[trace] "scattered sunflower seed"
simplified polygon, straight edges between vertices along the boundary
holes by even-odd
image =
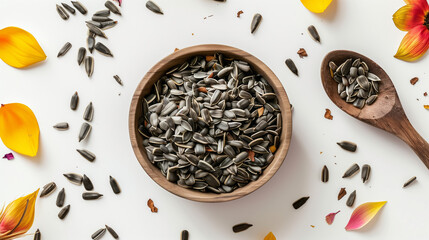
[[[187,230],[183,230],[181,233],[181,240],[188,240],[189,238],[189,232]]]
[[[92,191],[94,188],[91,180],[84,174],[83,177],[83,183],[85,190],[90,191]]]
[[[115,4],[110,1],[106,1],[105,3],[105,7],[109,9],[112,13],[119,15],[121,15],[121,13],[118,7],[117,8]]]
[[[326,165],[325,165],[322,170],[322,176],[321,178],[322,182],[326,183],[327,181],[328,183],[329,177],[329,171]]]
[[[352,152],[355,152],[357,148],[357,145],[355,143],[347,141],[343,141],[341,142],[337,142],[338,145],[345,150]]]
[[[86,159],[91,162],[93,162],[96,158],[95,154],[87,150],[83,149],[76,149],[79,154]]]
[[[320,37],[316,28],[312,25],[311,24],[308,28],[308,31],[311,37],[316,41],[320,43]]]
[[[86,54],[86,49],[84,47],[80,47],[82,48],[79,48],[78,52],[78,56],[77,59],[78,65],[82,65],[80,64],[84,61]]]
[[[404,182],[403,188],[407,187],[408,186],[414,182],[417,178],[415,176],[411,178],[405,183]]]
[[[93,21],[98,22],[100,23],[109,21],[113,21],[114,20],[110,18],[105,16],[99,16],[95,15],[90,19]]]
[[[83,193],[82,194],[82,198],[85,200],[94,200],[98,199],[103,196],[102,194],[95,192],[85,192]]]
[[[65,11],[63,7],[57,4],[56,7],[56,9],[58,13],[63,20],[67,20],[69,18],[69,14]]]
[[[64,130],[62,131],[67,130],[69,129],[69,126],[67,122],[60,122],[62,123],[58,123],[52,127],[58,130]]]
[[[244,223],[240,223],[242,224],[237,224],[232,227],[233,232],[236,233],[244,231],[253,226],[252,224]]]
[[[63,187],[62,190],[58,193],[57,197],[56,204],[58,207],[63,207],[65,199],[65,190]]]
[[[292,59],[290,59],[290,58],[286,60],[285,63],[286,65],[290,70],[291,71],[296,75],[298,76],[298,69],[297,69],[295,64]]]
[[[159,6],[152,1],[147,1],[146,3],[146,7],[151,11],[158,14],[162,14],[163,16],[163,13]]]
[[[57,56],[58,57],[64,56],[71,48],[72,46],[70,42],[67,42],[60,50]]]
[[[85,15],[87,12],[87,10],[85,6],[78,1],[71,1],[73,6],[82,14]]]
[[[83,178],[82,175],[77,174],[73,173],[66,173],[68,174],[63,174],[70,182],[77,185],[81,185],[82,183]]]
[[[371,171],[371,167],[368,165],[366,164],[362,166],[361,178],[362,178],[363,183],[367,182],[370,176]]]
[[[106,228],[109,233],[111,234],[113,238],[117,239],[119,238],[118,234],[114,231],[114,229],[107,225],[105,225]]]
[[[76,110],[78,106],[79,101],[79,97],[77,92],[74,92],[76,93],[72,96],[70,104],[70,108],[73,110]]]
[[[113,55],[109,49],[110,48],[108,48],[103,44],[101,42],[97,42],[95,46],[95,49],[99,52],[107,56],[113,57]]]
[[[75,9],[69,5],[65,3],[61,3],[64,8],[69,12],[72,14],[75,14]]]
[[[41,238],[41,234],[39,229],[37,229],[34,236],[33,240],[40,240]]]
[[[104,9],[106,10],[101,10],[94,13],[94,16],[102,16],[106,17],[110,15],[110,10],[108,9]]]
[[[47,184],[43,187],[43,188],[40,195],[40,198],[47,196],[48,196],[55,191],[56,187],[56,186],[55,182],[51,182]]]
[[[116,180],[116,179],[111,176],[109,176],[109,181],[112,189],[115,194],[119,194],[121,191],[119,186]]]
[[[81,127],[81,129],[79,133],[79,138],[78,136],[79,142],[80,142],[85,139],[87,138],[90,133],[92,129],[92,126],[85,122],[84,122]]]
[[[113,77],[117,83],[121,85],[122,86],[123,86],[123,82],[119,76],[118,75],[114,75]]]
[[[83,117],[83,119],[89,122],[91,122],[93,118],[94,112],[94,108],[92,102],[90,102],[90,104],[86,107]]]
[[[352,165],[344,174],[342,178],[345,178],[350,177],[356,174],[360,169],[359,165],[355,163],[355,164]]]
[[[85,69],[87,73],[88,77],[91,77],[93,73],[94,69],[94,60],[92,56],[89,56],[85,57]]]
[[[352,207],[355,201],[356,195],[356,190],[354,190],[349,196],[346,202],[346,205],[350,207]]]
[[[251,27],[251,33],[253,34],[259,26],[262,20],[262,15],[258,13],[254,15],[252,20]]]
[[[87,46],[90,53],[92,53],[95,46],[95,38],[92,36],[88,36],[87,41]]]
[[[339,193],[338,196],[338,200],[342,199],[347,193],[345,189],[346,188],[341,188]]]
[[[292,204],[294,209],[298,209],[305,204],[310,197],[309,196],[307,197],[303,197],[297,200]]]
[[[90,32],[94,33],[94,34],[103,38],[104,38],[108,39],[107,38],[106,34],[98,27],[92,24],[86,23],[86,25],[88,28]]]
[[[94,240],[98,240],[105,234],[106,230],[107,229],[104,228],[100,229],[95,232],[91,235],[91,238]]]
[[[65,218],[68,214],[70,209],[70,205],[69,205],[65,206],[65,207],[61,209],[58,215],[58,216],[61,220]]]

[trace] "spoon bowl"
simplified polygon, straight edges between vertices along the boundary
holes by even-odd
[[[379,65],[369,58],[365,56],[355,52],[344,50],[337,50],[327,54],[322,62],[321,69],[321,78],[324,89],[330,99],[341,109],[348,114],[371,125],[389,132],[397,136],[409,145],[415,152],[429,169],[429,145],[418,133],[413,127],[409,121],[404,111],[393,83],[387,73]],[[378,99],[371,105],[366,105],[361,109],[355,107],[351,104],[340,98],[338,93],[337,84],[331,76],[329,62],[332,61],[338,65],[350,58],[355,59],[360,59],[368,65],[370,72],[378,76],[381,80],[379,87]]]

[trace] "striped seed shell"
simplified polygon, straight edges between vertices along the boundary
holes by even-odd
[[[73,5],[81,14],[85,15],[87,12],[87,10],[85,6],[78,1],[71,1]]]
[[[75,14],[75,9],[69,5],[65,3],[61,3],[61,4],[66,10],[72,14]]]
[[[85,122],[84,122],[81,127],[78,138],[80,142],[85,139],[87,138],[90,133],[92,129],[92,126]]]
[[[96,16],[102,16],[106,17],[110,15],[110,10],[106,9],[105,10],[101,10],[94,13],[93,15]]]
[[[366,164],[362,166],[361,178],[362,178],[363,183],[367,182],[370,176],[371,168],[368,164]]]
[[[355,163],[355,164],[352,165],[344,174],[342,178],[345,178],[350,177],[356,174],[360,169],[359,165]]]
[[[91,235],[91,237],[93,240],[97,240],[99,239],[105,234],[106,230],[105,228],[102,228],[98,230]]]
[[[70,107],[72,110],[76,110],[78,106],[79,101],[79,97],[77,92],[76,91],[74,95],[73,93],[72,99],[71,97]]]
[[[123,82],[119,76],[118,75],[114,75],[113,77],[117,83],[121,85],[122,86],[123,86]]]
[[[91,20],[89,21],[85,21],[85,23],[95,26],[101,29],[102,27],[102,23],[100,22],[95,21]]]
[[[94,112],[94,108],[92,102],[90,102],[90,104],[86,107],[83,117],[83,119],[89,122],[91,122],[93,118]]]
[[[47,184],[43,187],[43,188],[41,192],[40,197],[44,197],[49,195],[55,191],[56,187],[56,186],[55,182],[51,182]]]
[[[352,152],[355,152],[357,148],[357,145],[355,143],[347,141],[343,141],[341,142],[337,142],[338,145],[345,150]]]
[[[103,22],[112,21],[114,20],[110,18],[105,16],[99,16],[95,15],[91,18],[92,21],[99,22]]]
[[[86,49],[84,47],[80,47],[82,48],[79,48],[78,52],[78,56],[77,59],[78,65],[82,65],[80,64],[84,61],[86,54]]]
[[[251,33],[253,34],[259,26],[262,20],[262,15],[258,13],[256,13],[253,17],[251,24]]]
[[[106,1],[105,3],[105,7],[109,9],[112,13],[119,15],[121,15],[121,13],[119,9],[114,3],[110,1]]]
[[[82,194],[82,198],[85,200],[94,200],[98,199],[103,196],[103,195],[96,192],[85,192],[83,193]]]
[[[342,199],[347,193],[345,189],[346,188],[341,188],[339,193],[338,196],[338,200]]]
[[[63,7],[57,4],[56,7],[56,9],[58,13],[63,20],[67,20],[69,18],[69,14],[65,11]]]
[[[415,176],[411,178],[405,183],[404,182],[403,188],[407,187],[408,186],[414,182],[417,178]]]
[[[297,200],[292,204],[294,208],[294,209],[298,209],[307,202],[307,200],[311,197],[307,196],[309,197],[303,197]]]
[[[69,124],[66,122],[60,122],[62,123],[58,123],[52,127],[58,130],[63,130],[61,131],[68,130],[69,128]]]
[[[146,2],[146,7],[151,11],[158,14],[162,14],[163,16],[163,13],[159,6],[152,1],[150,1],[150,0]]]
[[[95,45],[95,38],[92,36],[88,36],[87,41],[87,46],[90,53],[92,53],[94,49]]]
[[[63,207],[65,199],[65,190],[63,187],[62,190],[58,193],[57,197],[56,202],[57,207]]]
[[[116,180],[116,179],[111,176],[109,176],[109,181],[112,189],[115,194],[119,194],[121,191],[119,186]]]
[[[58,216],[61,220],[65,218],[68,214],[70,209],[70,205],[69,205],[65,206],[65,207],[61,209],[58,215]]]
[[[290,70],[291,71],[296,75],[298,76],[298,71],[295,64],[292,59],[291,60],[290,58],[286,60],[285,63],[286,65]]]
[[[106,228],[109,233],[111,234],[113,238],[117,239],[119,238],[118,234],[114,231],[114,229],[107,225],[105,225]]]
[[[119,21],[107,21],[105,22],[101,22],[100,25],[101,29],[103,30],[111,28],[115,26],[118,22]]]
[[[93,153],[87,150],[83,149],[76,149],[79,154],[86,159],[91,162],[92,162],[96,159],[96,155]]]
[[[90,191],[94,189],[93,185],[90,179],[84,174],[83,177],[83,183],[85,190]]]
[[[308,31],[310,35],[315,41],[320,42],[320,37],[316,28],[312,25],[311,24],[308,28]]]
[[[37,229],[34,236],[33,240],[40,240],[41,238],[41,234],[39,229]]]
[[[71,49],[72,45],[70,42],[67,42],[60,50],[57,56],[58,57],[63,56]]]
[[[101,42],[97,42],[95,46],[95,49],[99,52],[107,56],[113,57],[113,55],[110,50],[109,48],[102,43]]]
[[[94,60],[92,56],[87,56],[85,59],[85,69],[88,76],[89,77],[91,77],[93,73],[94,69]]]
[[[326,165],[325,165],[322,170],[322,176],[321,178],[322,182],[326,183],[327,181],[328,183],[329,177],[329,171]]]
[[[352,207],[355,201],[356,195],[356,190],[354,190],[349,196],[346,203],[347,206]]]
[[[232,227],[233,232],[236,233],[244,231],[253,226],[252,224],[244,223],[239,223],[241,224],[237,224]]]
[[[95,34],[96,35],[107,39],[107,37],[105,33],[98,27],[92,24],[90,24],[86,23],[87,28],[88,26],[89,31]]]
[[[63,174],[70,182],[77,185],[81,185],[82,183],[83,178],[82,175],[73,173],[66,173],[68,174]]]

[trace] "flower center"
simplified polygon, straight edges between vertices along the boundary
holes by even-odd
[[[424,24],[422,25],[426,26],[426,27],[429,31],[429,12],[428,15],[427,13],[425,17]]]

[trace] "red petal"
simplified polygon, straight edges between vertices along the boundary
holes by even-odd
[[[410,30],[407,34],[402,41],[398,50],[395,56],[397,58],[406,61],[414,61],[421,57],[429,48],[429,30],[423,25],[419,25]]]

